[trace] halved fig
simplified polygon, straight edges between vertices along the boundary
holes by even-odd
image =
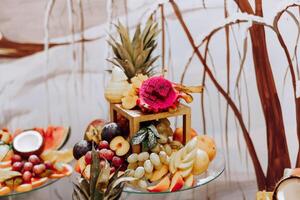
[[[43,150],[44,140],[42,136],[38,131],[32,130],[29,130],[22,132],[16,136],[13,140],[13,148],[16,153],[24,157],[28,157],[33,154],[37,155],[41,154]]]

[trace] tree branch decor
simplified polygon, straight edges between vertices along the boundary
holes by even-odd
[[[300,101],[296,94],[296,81],[293,63],[289,51],[279,30],[278,26],[278,22],[283,13],[294,7],[300,7],[298,3],[292,3],[286,6],[283,10],[279,11],[275,17],[272,25],[266,24],[263,19],[263,15],[262,2],[259,0],[255,1],[255,9],[252,8],[248,0],[242,0],[236,1],[238,8],[244,13],[251,15],[257,19],[262,19],[255,22],[251,20],[254,23],[248,28],[250,35],[251,41],[256,82],[266,126],[268,157],[268,166],[266,176],[264,173],[248,130],[247,129],[240,110],[229,94],[220,84],[211,70],[205,58],[208,50],[208,43],[213,37],[215,33],[224,28],[228,35],[228,27],[241,23],[249,21],[251,17],[248,19],[237,19],[219,28],[212,31],[203,41],[207,42],[205,55],[202,55],[189,30],[182,16],[180,9],[174,0],[169,1],[180,24],[195,54],[200,61],[204,68],[204,72],[210,79],[218,91],[224,98],[236,117],[242,130],[245,141],[254,166],[258,186],[259,190],[273,190],[276,183],[281,177],[285,168],[291,167],[290,157],[287,144],[281,105],[279,99],[271,66],[266,42],[265,27],[269,28],[275,33],[280,44],[284,51],[284,54],[288,62],[289,70],[291,74],[295,101],[298,139],[300,140],[299,134],[300,114]],[[299,152],[296,164],[299,167]]]

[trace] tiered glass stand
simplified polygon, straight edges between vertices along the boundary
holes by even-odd
[[[218,151],[215,158],[214,159],[210,164],[208,170],[204,173],[200,175],[195,177],[195,182],[193,187],[184,188],[175,192],[180,192],[197,189],[198,188],[207,184],[216,179],[222,174],[225,169],[225,162],[223,153],[220,151]],[[130,185],[126,185],[123,191],[124,193],[133,194],[139,194],[143,195],[148,194],[150,195],[155,194],[166,194],[175,193],[170,191],[164,192],[148,192],[148,191],[137,188]]]

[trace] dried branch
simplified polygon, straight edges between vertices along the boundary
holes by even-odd
[[[81,40],[84,40],[84,16],[82,0],[77,0],[79,6],[80,14],[80,36]],[[85,63],[85,44],[83,41],[81,44],[80,42],[81,50],[80,48],[81,54],[80,66],[81,76],[82,82],[83,82],[85,66],[84,67]]]
[[[265,177],[261,166],[257,156],[256,151],[253,144],[245,125],[241,114],[235,104],[231,98],[225,91],[218,82],[214,76],[211,71],[200,52],[199,51],[191,34],[184,21],[180,11],[177,5],[174,1],[175,0],[170,0],[170,2],[175,13],[191,45],[197,56],[201,62],[207,74],[217,89],[222,95],[226,100],[230,106],[239,122],[240,125],[243,132],[246,143],[251,157],[253,162],[259,189],[263,189],[265,186]]]
[[[162,74],[164,77],[167,72],[167,69],[165,63],[165,19],[164,8],[164,4],[159,4],[160,9],[161,13],[161,25],[162,29],[161,27],[162,39],[162,58],[161,56],[162,60]]]
[[[250,29],[250,34],[252,43],[252,47],[254,67],[256,74],[256,81],[259,95],[266,124],[266,128],[268,149],[268,162],[266,182],[266,189],[271,191],[277,182],[281,177],[285,168],[289,168],[291,166],[287,144],[282,113],[280,102],[278,96],[276,87],[268,54],[265,35],[265,29],[263,25],[254,24]],[[236,2],[242,12],[246,12],[249,14],[253,14],[253,10],[246,5],[249,5],[248,0],[240,0]],[[261,16],[263,15],[261,1],[257,0],[255,4],[257,14]],[[277,162],[279,158],[281,162]]]
[[[230,95],[230,55],[230,51],[229,30],[229,26],[226,25],[225,28],[225,34],[226,52],[226,68],[227,84],[226,91],[229,97]],[[228,142],[229,144],[228,131],[228,124],[229,108],[228,101],[226,105],[225,116],[225,135],[226,153],[228,158],[228,162],[229,176],[230,178],[230,171],[231,173],[230,166],[229,147]],[[228,16],[227,4],[227,0],[224,0],[224,17],[227,18]]]
[[[292,59],[289,52],[287,47],[282,36],[278,27],[278,23],[283,13],[287,11],[289,8],[294,7],[299,7],[300,9],[300,5],[292,4],[293,5],[289,5],[275,16],[273,23],[274,30],[277,34],[277,37],[279,41],[281,46],[283,49],[287,59],[290,73],[291,74],[293,90],[294,90],[294,96],[296,108],[296,115],[297,129],[298,143],[300,144],[300,97],[297,96],[296,91],[296,76],[294,70]],[[298,153],[296,163],[296,167],[300,167],[300,153],[298,150]],[[298,149],[300,149],[300,145],[299,145]],[[295,51],[297,48],[298,47],[295,47]]]
[[[42,43],[32,43],[24,42],[26,43],[21,42],[17,42],[7,39],[0,31],[0,58],[20,58],[32,55],[36,53],[40,52],[44,50],[44,44]],[[48,45],[50,49],[51,48],[57,46],[70,45],[70,43],[69,42],[57,43],[51,43],[51,41]],[[80,39],[75,41],[75,43],[80,43],[94,41],[100,39],[98,38],[95,38],[91,39]]]

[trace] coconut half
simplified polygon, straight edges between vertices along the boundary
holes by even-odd
[[[13,148],[16,153],[19,154],[24,157],[27,157],[33,154],[37,155],[41,154],[43,149],[44,139],[41,134],[37,131],[33,130],[30,130],[22,132],[16,136],[13,140]]]
[[[273,196],[273,200],[299,200],[300,196],[300,177],[296,176],[291,176],[281,180],[277,185],[274,191]]]

